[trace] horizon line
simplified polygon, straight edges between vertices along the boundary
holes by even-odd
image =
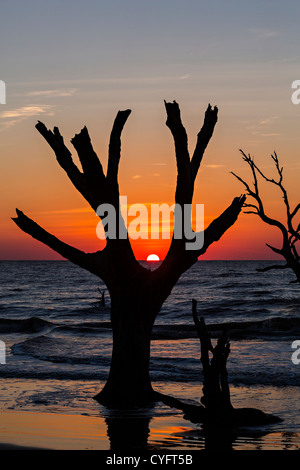
[[[203,260],[199,259],[196,261],[259,261],[284,262],[284,260],[278,259],[272,259],[268,258],[266,259],[201,259]],[[25,261],[41,261],[45,262],[48,261],[52,262],[63,261],[69,262],[73,264],[72,262],[67,259],[0,259],[0,262],[5,261],[20,261],[18,262]],[[157,261],[147,261],[149,262],[155,262],[164,261],[164,258]],[[138,259],[135,261],[146,261],[148,260],[146,259]]]

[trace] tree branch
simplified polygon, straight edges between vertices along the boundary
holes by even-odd
[[[111,133],[109,147],[109,153],[107,173],[107,180],[109,184],[117,185],[118,179],[118,171],[119,163],[121,155],[121,134],[124,126],[132,110],[126,110],[124,111],[119,111],[115,119]]]
[[[196,248],[197,243],[195,245],[195,249],[186,249],[186,243],[192,244],[190,234],[188,240],[186,231],[187,223],[190,228],[190,233],[194,233],[191,226],[191,216],[190,211],[184,211],[185,207],[191,209],[191,205],[193,197],[195,178],[203,157],[204,152],[211,138],[217,119],[218,110],[216,106],[213,110],[209,104],[206,111],[203,125],[198,135],[197,142],[191,162],[188,150],[188,140],[186,131],[181,121],[180,110],[178,105],[175,101],[172,103],[165,102],[167,117],[166,125],[170,128],[174,140],[177,165],[177,181],[175,199],[176,205],[180,206],[182,211],[175,212],[174,229],[172,241],[167,254],[163,262],[156,271],[156,277],[160,280],[160,274],[167,272],[171,279],[179,278],[180,274],[197,261],[198,257],[206,251],[209,245],[218,240],[225,232],[236,221],[245,200],[245,196],[235,198],[231,205],[204,231],[204,245],[202,249]],[[182,234],[182,238],[174,237],[175,230],[181,223],[181,231],[176,232]],[[194,232],[196,242],[197,242],[197,236],[202,234]],[[168,289],[169,284],[164,287]],[[182,220],[185,216],[186,221]]]
[[[167,115],[167,119],[166,124],[171,131],[174,140],[177,165],[177,183],[176,188],[175,201],[182,209],[180,222],[179,222],[176,211],[174,224],[176,229],[176,224],[181,223],[182,240],[172,240],[171,246],[168,255],[174,251],[178,252],[184,250],[184,234],[186,225],[182,216],[186,218],[190,218],[191,214],[184,209],[184,205],[191,210],[191,205],[193,197],[195,179],[203,157],[204,152],[212,136],[217,119],[218,110],[215,106],[213,110],[209,104],[206,111],[203,125],[197,137],[197,142],[191,162],[188,149],[188,139],[186,131],[182,123],[179,106],[176,102],[168,103],[165,100],[165,104]],[[188,220],[186,222],[190,225],[192,221]]]
[[[196,253],[198,257],[199,256],[206,252],[206,251],[211,244],[219,240],[222,236],[236,221],[245,201],[246,197],[247,196],[243,195],[242,196],[234,198],[230,206],[217,218],[205,229],[204,234],[204,246]]]
[[[85,176],[77,167],[73,162],[71,153],[65,145],[63,138],[60,133],[58,128],[55,126],[53,132],[47,129],[45,125],[41,122],[39,120],[35,127],[45,139],[53,150],[56,156],[57,160],[59,164],[64,170],[67,174],[73,184],[80,193],[90,202],[90,195],[88,189],[87,182]]]
[[[92,254],[88,254],[63,242],[45,230],[21,211],[16,208],[17,217],[12,219],[20,229],[30,235],[35,239],[41,242],[59,254],[73,263],[99,276],[99,269],[101,265],[95,270],[91,261]],[[99,253],[98,258],[99,260]]]
[[[173,287],[183,272],[189,269],[193,264],[197,262],[199,256],[205,253],[210,245],[221,238],[221,237],[236,221],[241,210],[246,197],[243,195],[235,198],[227,209],[204,230],[204,243],[202,248],[190,249],[186,250],[185,245],[185,240],[173,240],[165,258],[159,267],[152,272],[155,287],[159,292],[158,303],[162,301],[170,294]]]
[[[285,188],[282,183],[283,179],[283,167],[280,166],[278,156],[275,150],[274,153],[271,157],[275,164],[276,169],[279,176],[278,182],[273,178],[267,177],[255,163],[253,159],[252,159],[249,154],[248,158],[242,150],[241,152],[243,155],[244,159],[250,166],[255,179],[255,193],[258,197],[258,185],[255,171],[257,171],[262,177],[266,181],[275,185],[279,187],[283,195],[283,198],[286,208],[287,223],[288,231],[292,234],[297,238],[300,239],[300,237],[296,230],[293,227],[292,220],[294,216],[297,212],[298,208],[296,207],[292,214],[291,214],[289,201],[287,192]],[[282,229],[281,227],[278,228]]]
[[[274,247],[271,245],[267,243],[265,244],[273,251],[277,254],[282,255],[283,255],[283,250],[281,249],[277,249],[279,248]]]
[[[291,244],[291,249],[294,256],[297,262],[298,261],[299,263],[299,255],[297,250],[294,244],[295,243]]]
[[[261,171],[256,165],[250,155],[246,155],[242,150],[239,151],[242,153],[243,159],[250,167],[254,180],[254,192],[250,187],[248,183],[244,181],[241,177],[232,172],[231,173],[246,187],[247,193],[257,201],[258,207],[251,205],[256,208],[257,212],[251,211],[245,212],[257,215],[266,223],[272,226],[275,226],[280,229],[283,237],[283,246],[286,250],[289,244],[288,237],[288,231],[284,225],[279,221],[275,219],[268,216],[265,212],[263,203],[261,198],[259,194],[259,190],[257,177],[256,172],[257,170],[267,181],[271,181],[277,184],[274,180],[269,180]]]
[[[118,183],[118,169],[121,153],[121,133],[131,110],[119,111],[115,119],[110,138],[107,176],[104,175],[103,169],[100,161],[93,148],[87,128],[85,127],[77,134],[73,138],[71,142],[78,154],[82,166],[83,174],[74,163],[70,152],[65,145],[62,137],[57,127],[52,131],[48,130],[44,124],[40,122],[36,125],[37,129],[49,144],[54,151],[58,162],[65,171],[76,188],[88,202],[96,213],[98,208],[101,204],[109,204],[113,205],[117,212],[116,225],[116,240],[106,240],[110,243],[121,243],[122,245],[122,251],[127,247],[132,252],[129,240],[126,236],[127,231],[120,211],[120,207]],[[122,243],[120,241],[118,237],[119,229],[122,230]]]
[[[197,301],[194,299],[192,299],[192,314],[196,329],[200,342],[201,351],[201,355],[200,359],[202,363],[204,373],[208,373],[209,363],[209,351],[213,353],[214,350],[211,341],[210,335],[207,328],[203,316],[199,319],[197,315]]]
[[[197,142],[191,162],[191,167],[193,181],[195,179],[199,168],[206,148],[212,136],[218,117],[218,109],[216,106],[212,109],[210,103],[207,109],[205,115],[204,123],[197,137]]]
[[[300,203],[298,204],[297,205],[294,210],[291,214],[291,218],[293,218],[297,213],[300,208]]]
[[[89,134],[87,129],[85,126],[79,134],[75,134],[71,141],[79,157],[83,170],[87,188],[83,195],[88,201],[96,213],[98,205],[107,198],[107,191],[105,177],[101,163],[96,154],[92,146]]]
[[[267,266],[263,268],[257,268],[256,271],[259,272],[266,272],[270,270],[281,270],[290,268],[291,267],[287,264],[283,265],[275,265]]]
[[[247,194],[253,197],[255,197],[255,193],[250,189],[250,187],[247,182],[246,182],[239,176],[233,172],[230,173],[241,182],[245,187],[247,191]]]
[[[175,198],[175,202],[181,205],[186,204],[190,204],[192,200],[193,190],[193,186],[191,178],[191,173],[190,158],[188,150],[188,140],[186,131],[181,121],[180,110],[176,100],[172,103],[167,103],[165,100],[165,105],[167,116],[166,126],[170,128],[174,141],[177,166],[177,181]]]

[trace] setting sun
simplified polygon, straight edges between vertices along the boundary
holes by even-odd
[[[150,254],[147,258],[147,261],[160,261],[160,257],[159,259],[158,255],[154,254]]]

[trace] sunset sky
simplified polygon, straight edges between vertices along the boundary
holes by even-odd
[[[17,207],[54,235],[85,251],[96,251],[104,245],[96,236],[96,227],[99,220],[59,166],[52,151],[34,127],[38,119],[51,128],[58,126],[72,152],[70,140],[86,124],[97,153],[106,169],[108,142],[113,121],[118,110],[130,108],[132,112],[123,131],[119,179],[121,195],[127,196],[128,204],[173,203],[176,179],[176,166],[172,136],[166,125],[164,102],[176,100],[180,104],[182,119],[189,136],[189,148],[192,153],[208,102],[219,107],[219,119],[197,178],[194,203],[204,204],[205,226],[225,209],[235,196],[242,194],[244,187],[230,174],[232,170],[251,181],[247,166],[242,162],[239,149],[252,154],[267,174],[275,175],[270,155],[275,149],[283,166],[292,206],[299,202],[300,152],[300,106],[292,103],[292,82],[300,78],[300,34],[299,29],[300,3],[296,1],[260,1],[142,0],[85,0],[19,1],[1,1],[0,38],[0,79],[5,81],[7,89],[6,104],[0,104],[1,191],[0,210],[0,259],[61,259],[57,254],[22,232],[11,220]],[[266,242],[279,246],[280,239],[276,230],[266,226],[255,216],[242,214],[237,222],[218,243],[211,247],[202,259],[274,259],[274,254],[266,246]],[[163,257],[166,253],[169,240],[137,240],[132,243],[138,259],[145,259],[150,252]],[[267,185],[262,185],[266,207],[271,214],[283,215],[281,194]]]

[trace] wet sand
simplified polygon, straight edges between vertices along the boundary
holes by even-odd
[[[147,451],[156,448],[165,448],[180,449],[184,448],[182,441],[184,434],[191,431],[191,425],[179,416],[154,417],[149,425],[150,418],[135,418],[135,419],[123,417],[121,419],[111,418],[107,420],[101,417],[64,414],[6,411],[0,413],[0,450],[28,449],[43,450],[101,450],[108,451],[115,448],[123,451],[127,449]],[[132,427],[133,422],[137,423],[136,428]],[[194,450],[199,449],[196,444]],[[111,435],[109,439],[108,432]]]
[[[159,403],[153,407],[122,412],[104,408],[92,399],[99,387],[99,382],[23,380],[19,379],[1,379],[0,384],[0,443],[0,449],[23,449],[82,450],[123,451],[197,451],[205,449],[205,439],[200,425],[185,419],[182,412]],[[232,449],[237,450],[300,450],[300,391],[297,387],[283,388],[265,387],[231,387],[232,400],[235,407],[256,407],[266,412],[280,416],[283,421],[279,424],[242,429],[232,442]],[[196,400],[200,389],[198,385],[155,383],[155,389],[183,399]]]
[[[134,432],[131,424],[125,419],[111,419],[110,423],[102,417],[48,413],[41,413],[6,411],[0,413],[0,450],[94,450],[123,452],[121,451],[144,452],[159,451],[192,452],[204,450],[205,443],[200,427],[189,422],[178,416],[155,417],[151,420],[147,419],[135,418],[136,427]],[[246,431],[239,437],[233,445],[233,449],[249,451],[266,450],[300,450],[300,433],[270,432],[265,434],[257,429],[250,434]]]
[[[98,449],[109,450],[109,443],[107,442],[106,427],[102,420],[95,417],[76,415],[68,415],[49,413],[38,413],[7,411],[0,413],[0,449],[9,449],[13,446],[24,448],[65,450]]]

